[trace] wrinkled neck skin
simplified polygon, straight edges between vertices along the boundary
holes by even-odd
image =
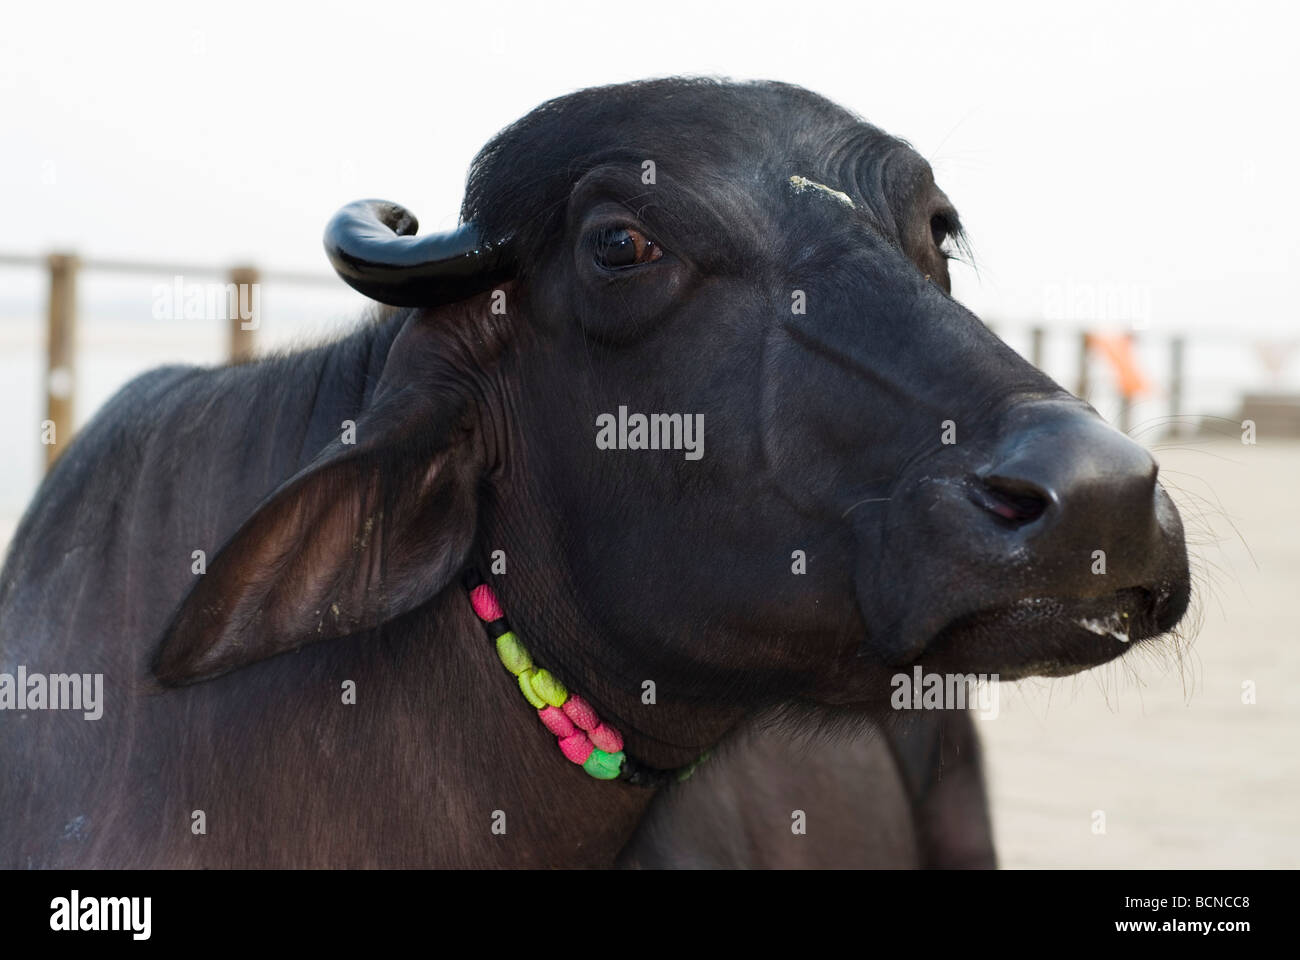
[[[547,452],[530,445],[522,429],[521,402],[510,368],[516,355],[512,350],[487,377],[471,413],[488,466],[480,500],[478,533],[469,564],[495,588],[511,627],[526,645],[537,665],[551,670],[570,690],[588,700],[600,715],[623,734],[626,752],[644,764],[666,770],[686,766],[715,745],[741,721],[744,710],[699,699],[688,702],[674,696],[651,652],[664,645],[656,632],[663,624],[646,623],[638,636],[616,636],[585,603],[566,546],[574,536],[538,481],[546,472],[530,468],[530,458]],[[504,556],[505,573],[493,572],[494,556]],[[654,683],[653,702],[646,702],[646,681]],[[649,797],[650,789],[634,788]]]
[[[609,641],[599,624],[582,608],[560,550],[563,530],[549,530],[499,501],[487,511],[474,564],[496,590],[512,628],[528,648],[535,663],[552,671],[569,689],[590,702],[600,716],[623,734],[626,751],[640,762],[664,770],[688,765],[719,741],[742,717],[738,708],[677,701],[656,677],[656,671],[618,642]],[[504,550],[507,573],[491,575],[491,553]],[[655,682],[653,703],[644,702],[645,682]],[[636,640],[636,647],[651,641],[649,636]],[[655,625],[647,624],[648,635]]]

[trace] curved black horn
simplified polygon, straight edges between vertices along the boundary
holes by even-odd
[[[423,306],[454,302],[485,290],[509,277],[513,269],[508,242],[486,242],[473,222],[444,233],[415,237],[419,222],[409,211],[397,204],[379,200],[360,200],[347,205],[335,214],[326,228],[324,242],[328,258],[341,278],[357,291],[381,303],[396,306]]]

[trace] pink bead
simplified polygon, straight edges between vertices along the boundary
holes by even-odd
[[[597,728],[600,724],[599,718],[593,709],[581,698],[575,694],[570,694],[569,698],[563,705],[563,710],[568,717],[579,728],[585,731],[591,731]]]
[[[623,740],[618,731],[606,724],[602,723],[594,730],[590,731],[589,738],[595,747],[607,753],[617,753],[623,749]]]
[[[567,759],[576,764],[583,764],[590,755],[594,747],[589,738],[583,733],[576,733],[573,735],[559,740],[559,745],[562,752]]]
[[[540,719],[550,732],[560,738],[566,738],[571,736],[577,731],[574,725],[561,709],[551,706],[547,706],[537,711]]]
[[[503,617],[503,612],[492,588],[486,584],[480,584],[473,589],[470,594],[471,602],[475,612],[483,622],[491,622]]]

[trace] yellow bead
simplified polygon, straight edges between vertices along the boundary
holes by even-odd
[[[512,631],[502,634],[496,641],[496,649],[502,664],[516,677],[533,666],[530,655]]]
[[[521,691],[530,704],[537,709],[541,709],[547,705],[546,701],[535,692],[532,685],[532,680],[539,671],[529,668],[517,675]]]
[[[540,669],[535,672],[531,679],[531,685],[534,692],[547,704],[554,707],[561,707],[568,698],[568,692],[563,684],[545,669]]]

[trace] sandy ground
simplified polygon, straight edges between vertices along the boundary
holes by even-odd
[[[1226,438],[1154,445],[1164,479],[1182,509],[1198,584],[1199,629],[1190,629],[1186,644],[1138,649],[1122,660],[1074,678],[1001,685],[999,716],[980,716],[1000,861],[1007,868],[1069,867],[1178,868],[1300,867],[1300,634],[1293,605],[1300,601],[1300,511],[1296,507],[1300,443],[1262,439],[1254,447]],[[1243,683],[1254,683],[1256,703],[1243,704]],[[1104,813],[1104,833],[1095,831],[1096,811]]]

